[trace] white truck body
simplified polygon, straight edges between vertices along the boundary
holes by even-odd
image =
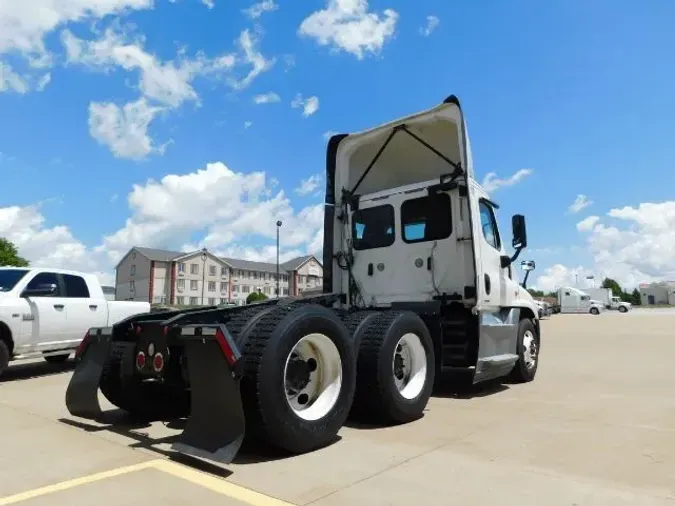
[[[632,304],[621,300],[620,297],[614,295],[611,288],[590,288],[585,290],[591,297],[591,298],[600,302],[605,309],[618,310],[621,312],[626,312],[632,308]]]
[[[35,268],[0,267],[0,338],[8,349],[10,360],[33,358],[37,356],[67,356],[76,349],[90,327],[108,327],[130,316],[150,312],[150,304],[145,302],[108,301],[96,276],[79,272],[57,269]],[[0,374],[4,365],[0,356]]]
[[[558,291],[558,301],[560,305],[560,313],[589,313],[592,306],[596,306],[598,305],[591,302],[591,297],[585,292],[573,287],[561,287]]]

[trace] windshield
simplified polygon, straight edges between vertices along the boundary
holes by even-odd
[[[27,269],[0,269],[0,292],[7,292],[13,289],[16,284],[29,272]]]

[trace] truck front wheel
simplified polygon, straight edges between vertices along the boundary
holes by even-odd
[[[624,306],[619,306],[618,309],[619,312],[623,313],[627,312],[627,308]]]
[[[522,383],[532,381],[535,377],[539,361],[540,337],[533,321],[528,318],[522,318],[519,323],[517,333],[517,349],[518,359],[510,374],[509,379],[517,383]]]

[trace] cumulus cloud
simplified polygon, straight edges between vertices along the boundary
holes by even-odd
[[[302,114],[304,117],[308,117],[314,114],[318,111],[319,107],[319,98],[315,96],[311,96],[307,98],[303,98],[302,94],[297,94],[293,101],[291,103],[291,108],[302,108],[303,111]]]
[[[498,178],[496,172],[489,172],[483,179],[482,185],[486,192],[492,192],[504,187],[512,186],[523,180],[525,177],[529,176],[533,173],[532,169],[520,169],[508,178],[504,179]]]
[[[440,23],[440,19],[434,15],[430,15],[426,17],[426,25],[420,29],[420,33],[426,37],[427,37],[437,28]]]
[[[250,7],[242,10],[243,13],[252,19],[257,19],[261,17],[264,13],[271,12],[278,10],[279,6],[272,0],[263,0],[263,1],[256,3]]]
[[[569,212],[573,213],[577,213],[584,209],[593,204],[593,201],[588,200],[587,196],[583,194],[578,194],[574,202],[568,208]]]
[[[255,95],[253,98],[253,102],[256,104],[264,104],[275,103],[280,102],[281,98],[278,94],[273,92],[268,93]]]
[[[300,35],[314,38],[320,45],[330,47],[336,51],[344,51],[355,56],[360,60],[368,54],[378,54],[386,43],[393,37],[399,16],[397,12],[392,9],[385,9],[382,15],[369,11],[368,0],[328,0],[325,8],[314,12],[302,21],[298,31]]]
[[[675,251],[675,200],[655,203],[642,203],[638,205],[612,209],[603,216],[591,216],[577,223],[577,229],[585,235],[590,268],[578,267],[572,268],[559,265],[547,269],[537,280],[536,285],[548,289],[565,280],[569,282],[571,273],[594,274],[597,280],[606,277],[614,278],[626,289],[634,288],[642,282],[649,282],[675,279],[675,257],[672,252]]]
[[[320,187],[323,182],[323,176],[320,174],[315,174],[301,181],[300,185],[296,189],[295,187],[295,192],[299,195],[304,196],[317,191]]]

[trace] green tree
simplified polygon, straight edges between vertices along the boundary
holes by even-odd
[[[540,290],[532,289],[528,289],[528,291],[533,297],[538,298],[539,298],[544,296],[544,292]]]
[[[631,302],[634,305],[641,305],[641,298],[639,290],[636,287],[630,295],[630,300],[627,302]]]
[[[613,296],[623,297],[622,296],[624,292],[621,287],[617,281],[611,278],[605,278],[602,283],[602,288],[611,289]]]
[[[0,266],[4,266],[25,267],[29,266],[29,262],[25,259],[19,256],[17,248],[12,242],[4,238],[0,238]]]
[[[266,295],[261,292],[252,292],[247,296],[246,303],[249,304],[262,301],[269,299]]]

